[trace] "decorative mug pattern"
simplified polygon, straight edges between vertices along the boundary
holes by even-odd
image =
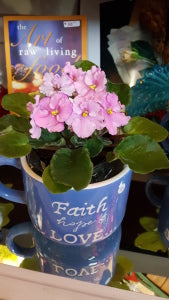
[[[91,184],[86,188],[78,192],[72,189],[65,193],[61,194],[53,194],[48,191],[42,182],[42,178],[34,173],[29,167],[24,156],[21,160],[22,169],[25,191],[25,198],[28,208],[29,215],[35,228],[48,238],[58,243],[77,246],[84,245],[88,245],[105,239],[113,233],[120,225],[123,219],[125,213],[132,173],[128,166],[124,166],[124,169],[117,175],[109,179],[102,182]],[[0,188],[0,196],[3,196]]]

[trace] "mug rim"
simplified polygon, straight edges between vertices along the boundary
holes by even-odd
[[[115,182],[121,178],[125,175],[131,170],[128,165],[124,165],[123,170],[119,172],[119,173],[112,177],[106,180],[94,183],[91,183],[86,187],[82,190],[88,189],[99,188],[97,187],[105,186],[111,183]],[[41,183],[43,183],[42,177],[38,175],[30,168],[28,164],[25,156],[24,156],[20,158],[22,166],[25,172],[35,179]],[[72,189],[69,190],[73,190],[73,187]]]

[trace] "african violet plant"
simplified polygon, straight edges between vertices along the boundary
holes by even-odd
[[[106,160],[110,163],[114,160],[120,160],[123,164],[127,164],[134,172],[141,173],[147,173],[157,169],[169,168],[169,162],[164,152],[159,143],[167,137],[168,133],[163,127],[143,117],[133,117],[127,116],[125,112],[125,106],[129,104],[130,98],[130,89],[128,85],[124,84],[114,84],[107,80],[104,72],[94,64],[88,61],[81,61],[71,65],[67,62],[61,75],[50,73],[45,73],[43,79],[43,83],[40,87],[37,95],[17,93],[6,95],[3,98],[2,105],[4,109],[14,112],[14,114],[8,114],[0,118],[0,155],[7,157],[19,157],[28,155],[32,149],[48,149],[52,154],[49,161],[49,164],[44,167],[42,178],[45,185],[52,193],[60,193],[65,192],[71,188],[78,190],[85,188],[91,181],[93,169],[97,164]]]

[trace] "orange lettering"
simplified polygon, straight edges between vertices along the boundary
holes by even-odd
[[[60,65],[56,64],[57,65],[52,65],[49,69],[49,73],[52,72],[55,74],[60,70]],[[56,66],[56,70],[54,72],[53,70]]]
[[[43,65],[40,64],[36,69],[35,72],[37,72],[41,74],[42,74],[47,70],[47,66],[45,64]],[[41,72],[40,69],[40,68],[43,68]]]
[[[35,47],[40,39],[41,37],[43,41],[44,39],[44,45],[45,47],[47,43],[52,34],[52,32],[50,32],[46,38],[45,40],[44,35],[40,36],[40,34],[34,42],[33,44]],[[32,28],[28,36],[27,42],[29,45],[31,37],[37,26],[37,24],[35,24]]]

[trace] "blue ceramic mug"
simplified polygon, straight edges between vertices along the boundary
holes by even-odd
[[[158,226],[158,230],[162,240],[167,247],[169,248],[169,176],[162,175],[160,174],[156,174],[149,179],[146,184],[146,194],[151,203],[161,210],[159,210]],[[159,197],[153,188],[154,183],[155,184],[156,184],[164,186],[164,190],[162,198]]]
[[[12,227],[8,230],[6,238],[6,244],[10,251],[20,256],[27,257],[31,257],[36,253],[41,271],[47,273],[79,280],[106,285],[111,279],[114,273],[116,264],[117,254],[118,253],[121,236],[121,227],[118,228],[111,236],[104,240],[93,244],[89,246],[67,246],[52,241],[48,239],[33,227],[31,223],[27,222]],[[32,233],[35,247],[33,248],[22,248],[15,243],[15,238],[19,235],[28,234]]]
[[[25,193],[11,190],[1,184],[0,189],[0,196],[11,201],[22,201],[26,201],[30,218],[35,228],[48,238],[58,243],[77,246],[82,245],[90,245],[93,243],[103,240],[112,234],[120,225],[123,219],[125,213],[132,173],[128,166],[124,166],[124,169],[117,175],[102,182],[90,184],[88,187],[78,192],[72,189],[62,194],[53,194],[49,192],[42,182],[42,178],[33,172],[28,165],[25,157],[21,157],[21,164]],[[1,158],[0,165],[10,164],[10,159]],[[18,166],[14,160],[11,160],[11,164]]]

